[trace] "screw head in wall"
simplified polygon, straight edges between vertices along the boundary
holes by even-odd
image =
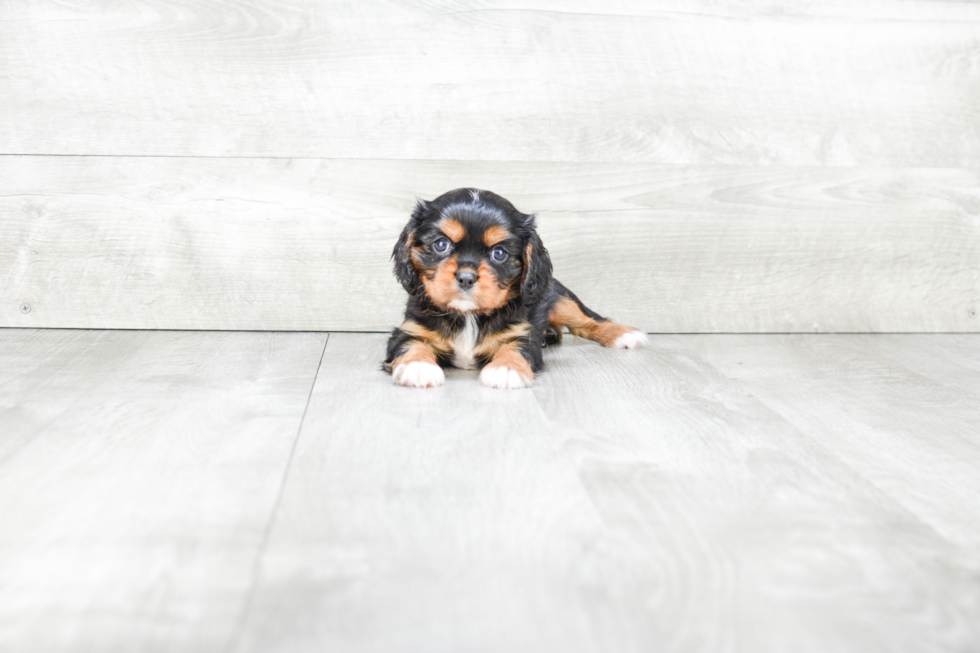
[[[978,316],[978,311],[975,309],[970,309],[968,312],[969,317],[972,318],[977,318]]]
[[[27,314],[31,311],[31,307],[29,304],[25,303],[21,305],[20,309],[23,314]]]

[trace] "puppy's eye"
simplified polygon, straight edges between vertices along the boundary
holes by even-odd
[[[449,240],[446,238],[440,238],[433,242],[432,246],[434,250],[438,253],[445,253],[449,248]]]
[[[501,247],[497,247],[492,250],[491,255],[492,259],[497,262],[501,262],[505,260],[508,255],[506,251]]]

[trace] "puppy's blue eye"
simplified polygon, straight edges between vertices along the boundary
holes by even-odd
[[[507,251],[500,247],[498,247],[493,249],[491,253],[491,257],[494,261],[499,262],[504,261],[507,257]]]
[[[448,250],[449,246],[449,240],[445,238],[440,238],[433,242],[432,246],[434,250],[438,253],[444,253]]]

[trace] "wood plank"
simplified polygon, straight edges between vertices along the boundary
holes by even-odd
[[[0,418],[3,428],[0,463],[0,651],[222,651],[231,641],[253,579],[252,570],[275,505],[326,338],[324,334],[121,332],[0,330]]]
[[[980,551],[980,401],[980,338],[972,335],[918,335],[784,336],[769,338],[763,350],[753,339],[739,336],[684,339],[683,343],[731,377],[788,421],[811,435],[853,469],[900,502],[912,514],[947,539]],[[794,372],[801,369],[809,371],[804,378]]]
[[[573,579],[578,551],[591,546],[601,526],[567,460],[564,435],[549,426],[530,391],[501,391],[481,387],[474,372],[449,370],[445,387],[422,391],[394,386],[380,367],[385,341],[384,335],[332,334],[307,414],[277,518],[261,568],[260,579],[238,651],[462,651],[580,650],[593,636],[590,590]]]
[[[761,4],[684,0],[653,4],[639,0],[516,0],[503,6],[481,0],[363,3],[354,0],[229,3],[201,2],[174,5],[160,1],[95,5],[47,1],[3,4],[0,21],[0,153],[237,156],[560,161],[636,161],[671,164],[742,164],[977,167],[980,163],[980,109],[974,91],[980,78],[974,55],[980,43],[980,10],[975,3],[896,0],[802,4],[778,0]]]
[[[608,164],[354,161],[249,159],[240,160],[92,157],[0,157],[0,310],[0,326],[31,327],[385,331],[399,322],[405,295],[391,275],[389,254],[417,196],[430,198],[458,185],[491,188],[539,215],[540,230],[555,262],[556,275],[599,312],[652,332],[980,331],[980,257],[980,184],[975,172],[953,169],[787,168],[717,166],[680,168],[628,163]]]
[[[16,330],[2,329],[0,333],[0,360],[5,373],[0,376],[0,422],[3,426],[0,442],[0,466],[40,434],[72,410],[87,395],[81,390],[92,389],[93,370],[97,370],[101,379],[112,379],[120,366],[128,362],[145,343],[143,339],[130,336],[112,337],[104,335],[98,338],[87,332],[52,330]],[[96,345],[108,342],[111,355],[107,355],[106,347]],[[81,379],[88,379],[83,387],[78,386]]]
[[[582,342],[553,351],[550,362],[553,390],[536,389],[548,418],[573,426],[581,476],[611,533],[624,543],[617,589],[647,607],[649,622],[667,633],[667,646],[648,646],[645,650],[788,650],[821,651],[957,650],[976,640],[977,549],[937,534],[926,515],[909,513],[905,504],[850,466],[851,460],[795,420],[756,398],[751,380],[763,371],[774,336],[674,336],[653,338],[652,347],[640,356],[618,355]],[[836,414],[838,396],[812,377],[812,367],[792,360],[777,366],[783,387],[807,387],[810,413]],[[977,499],[958,504],[944,477],[947,468],[922,461],[917,477],[964,527],[976,518]],[[735,337],[743,345],[738,352],[747,369],[734,383],[699,356],[706,341],[723,350]],[[965,413],[943,418],[940,401],[919,421],[937,428],[971,423]],[[887,406],[866,401],[868,411],[887,421]],[[887,453],[867,451],[868,460],[888,461]],[[962,441],[949,449],[961,455],[971,453]],[[900,383],[883,390],[885,397],[902,391]],[[812,342],[849,336],[807,336]]]
[[[474,372],[451,372],[444,388],[420,391],[394,387],[377,368],[385,340],[381,335],[333,334],[325,356],[237,650],[343,651],[679,651],[702,650],[803,651],[962,651],[980,638],[976,609],[978,549],[947,538],[896,498],[840,459],[821,441],[751,394],[752,384],[729,378],[699,357],[704,340],[689,336],[655,338],[647,351],[611,351],[574,338],[547,354],[548,369],[529,391],[490,391],[479,386]],[[781,370],[811,390],[811,413],[833,414],[839,393],[810,378],[811,368],[786,359]],[[925,464],[917,477],[965,521],[975,518],[976,499],[957,504],[940,467]],[[743,355],[765,362],[772,337],[743,337]],[[926,411],[920,421],[938,428],[949,423],[940,413]],[[951,453],[972,454],[967,443],[950,441]],[[901,385],[884,387],[883,394],[901,398]],[[962,412],[950,418],[961,425],[973,415]],[[886,418],[887,404],[869,404]]]
[[[977,640],[978,548],[933,529],[933,516],[940,514],[972,530],[980,505],[977,493],[951,487],[947,465],[927,460],[897,460],[881,448],[865,450],[866,465],[856,466],[842,440],[854,435],[845,428],[835,440],[824,440],[825,432],[755,396],[756,379],[777,376],[784,393],[806,392],[809,400],[796,408],[807,415],[832,416],[858,405],[879,418],[883,437],[890,428],[891,440],[912,443],[898,416],[890,416],[891,404],[905,398],[907,378],[857,394],[844,406],[833,384],[823,384],[814,361],[771,357],[772,342],[798,343],[804,336],[655,336],[649,349],[638,353],[609,351],[578,340],[551,352],[549,382],[534,389],[550,421],[570,435],[569,450],[576,451],[581,478],[618,549],[612,574],[615,596],[630,596],[646,615],[640,622],[664,638],[641,650],[864,651],[958,650]],[[919,402],[919,425],[933,432],[976,425],[976,409],[945,412],[949,404],[937,391]],[[920,491],[931,493],[938,512],[909,512],[902,493],[880,485],[867,468],[891,464],[894,477],[913,476]],[[729,352],[738,342],[738,378],[728,378],[700,355],[710,342],[717,351]],[[947,440],[949,457],[962,456],[977,465],[975,445]],[[906,336],[900,349],[913,348],[933,336]],[[805,336],[807,342],[839,342],[850,336]],[[880,336],[851,340],[856,348]]]

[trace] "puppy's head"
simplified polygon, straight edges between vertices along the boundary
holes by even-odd
[[[551,273],[551,261],[535,230],[534,216],[521,213],[507,199],[488,191],[464,188],[451,191],[431,201],[418,202],[393,251],[395,275],[410,294],[424,293],[437,308],[462,313],[474,312],[488,313],[500,308],[519,295],[527,305],[536,303],[547,288]]]

